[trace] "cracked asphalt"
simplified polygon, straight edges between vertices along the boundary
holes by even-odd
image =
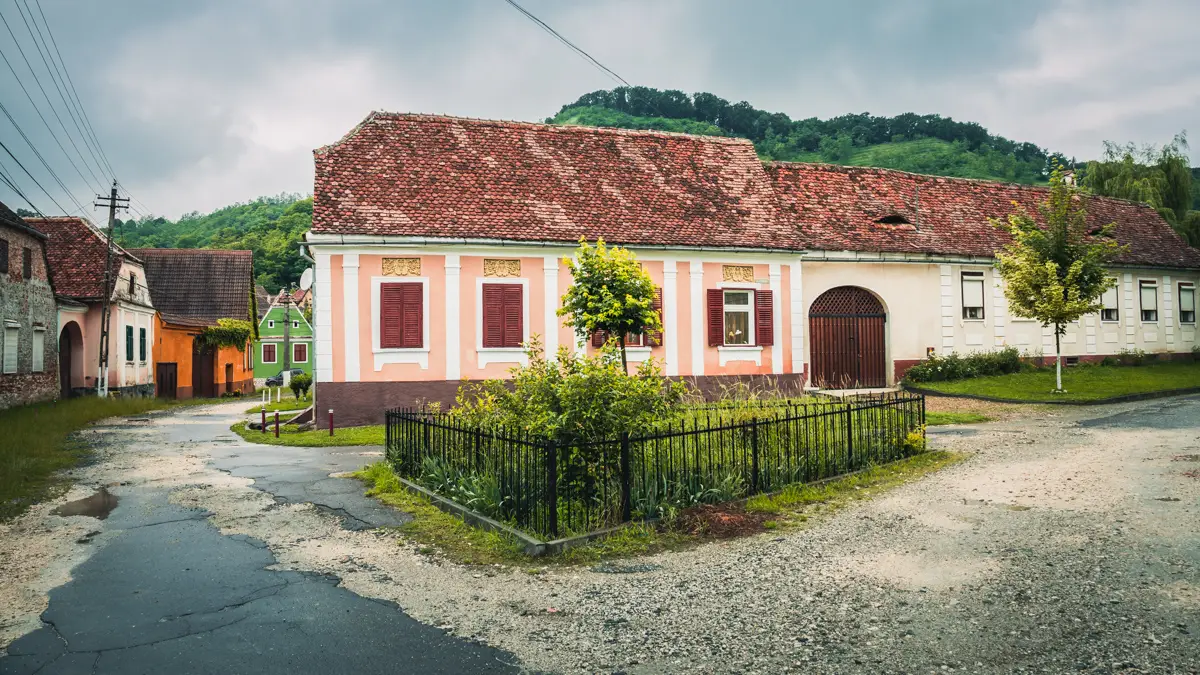
[[[129,484],[113,488],[121,500],[105,521],[92,520],[93,530],[78,541],[95,547],[93,554],[71,571],[71,581],[51,590],[40,628],[10,643],[0,661],[0,674],[211,673],[497,673],[517,671],[515,656],[413,620],[392,602],[362,597],[340,586],[337,576],[273,568],[278,561],[263,541],[240,534],[224,535],[209,521],[211,513],[170,503],[172,483]],[[210,464],[233,475],[253,478],[257,488],[271,494],[278,504],[307,502],[341,519],[343,528],[357,530],[400,524],[406,516],[364,497],[358,481],[329,477],[333,473],[355,469],[373,460],[371,448],[320,448],[302,449],[244,445],[229,433],[230,414],[212,414],[201,409],[178,413],[186,423],[165,427],[169,448],[184,448],[197,442],[211,442]]]

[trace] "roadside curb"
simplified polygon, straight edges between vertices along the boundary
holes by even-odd
[[[1171,397],[1196,393],[1200,393],[1200,386],[1125,395],[1093,400],[1034,400],[1016,399],[970,394],[952,394],[924,388],[906,386],[903,390],[922,395],[943,398],[958,398],[1001,403],[1045,405],[1064,405],[1087,406],[1120,403]]]

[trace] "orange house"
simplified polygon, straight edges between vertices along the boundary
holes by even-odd
[[[253,334],[243,347],[206,345],[198,339],[207,328],[216,327],[219,319],[241,319],[256,327],[255,315],[252,252],[242,250],[171,249],[137,249],[135,254],[143,260],[149,289],[157,310],[153,351],[156,369],[157,396],[169,398],[215,397],[235,392],[250,393],[254,389],[252,355]]]

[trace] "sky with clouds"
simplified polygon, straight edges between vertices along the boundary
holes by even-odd
[[[117,176],[136,198],[139,210],[172,217],[282,192],[312,192],[312,149],[337,140],[373,109],[540,121],[585,92],[613,87],[613,82],[500,0],[107,0],[38,0],[87,114]],[[980,122],[991,132],[1082,158],[1098,156],[1104,140],[1164,143],[1183,128],[1193,131],[1192,163],[1200,166],[1200,51],[1195,45],[1200,3],[1193,0],[845,0],[836,3],[798,0],[521,0],[523,5],[633,84],[711,93],[797,118],[859,112],[888,115],[911,111]],[[35,0],[0,0],[0,11],[18,40],[0,31],[0,47],[67,149],[61,152],[6,66],[0,63],[0,100],[78,201],[89,206],[94,181],[71,150],[15,46],[21,44],[70,131],[75,130],[26,30],[26,7],[40,20]],[[75,210],[7,119],[0,118],[0,139],[65,207]],[[0,165],[46,211],[58,210],[2,152]],[[22,202],[1,184],[0,199],[14,208]]]

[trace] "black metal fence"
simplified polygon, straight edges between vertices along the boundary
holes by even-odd
[[[475,510],[545,538],[582,534],[636,519],[657,518],[696,504],[727,501],[850,472],[913,454],[923,448],[924,398],[904,393],[840,400],[787,401],[775,406],[763,403],[698,406],[683,411],[678,420],[649,432],[586,443],[561,443],[518,431],[467,426],[450,414],[413,410],[391,410],[386,413],[386,453],[397,473]]]

